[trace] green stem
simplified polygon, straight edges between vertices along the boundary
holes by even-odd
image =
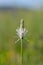
[[[22,40],[24,39],[21,39],[21,65],[23,65],[23,47],[22,49],[23,45]]]

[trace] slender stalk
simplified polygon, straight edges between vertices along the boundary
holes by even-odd
[[[21,39],[21,65],[23,65],[23,41],[22,43],[23,39]]]

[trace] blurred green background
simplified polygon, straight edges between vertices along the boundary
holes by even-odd
[[[28,42],[25,40],[23,40],[23,65],[43,65],[43,11],[39,10],[26,10],[22,9],[24,10],[20,9],[13,9],[9,10],[5,10],[7,11],[3,10],[5,11],[1,10],[0,11],[0,65],[21,65],[21,45],[19,41],[18,44],[15,44],[15,42],[18,38],[18,36],[16,34],[16,29],[19,25],[21,18],[23,18],[25,23],[25,27],[28,29],[28,33],[27,33],[26,37],[29,41]]]

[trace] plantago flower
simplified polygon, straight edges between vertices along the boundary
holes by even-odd
[[[19,41],[21,38],[22,40],[28,31],[24,28],[24,20],[22,19],[21,18],[20,25],[19,29],[16,29],[17,35],[18,35],[20,39],[16,40]]]
[[[21,19],[19,28],[16,29],[17,34],[19,37],[19,39],[14,43],[17,43],[20,39],[21,41],[21,65],[23,65],[23,47],[22,43],[23,45],[22,39],[23,41],[24,37],[28,31],[24,28],[24,21],[25,20]]]

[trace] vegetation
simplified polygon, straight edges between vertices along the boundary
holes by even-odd
[[[0,11],[0,65],[21,65],[21,46],[19,45],[21,45],[19,41],[18,44],[15,44],[15,42],[18,38],[18,36],[16,34],[16,29],[19,25],[19,20],[20,22],[21,18],[23,18],[25,22],[25,26],[28,30],[28,35],[27,33],[26,38],[30,41],[28,42],[25,40],[23,40],[23,65],[43,65],[43,11],[34,11],[20,10],[8,10],[6,11]]]

